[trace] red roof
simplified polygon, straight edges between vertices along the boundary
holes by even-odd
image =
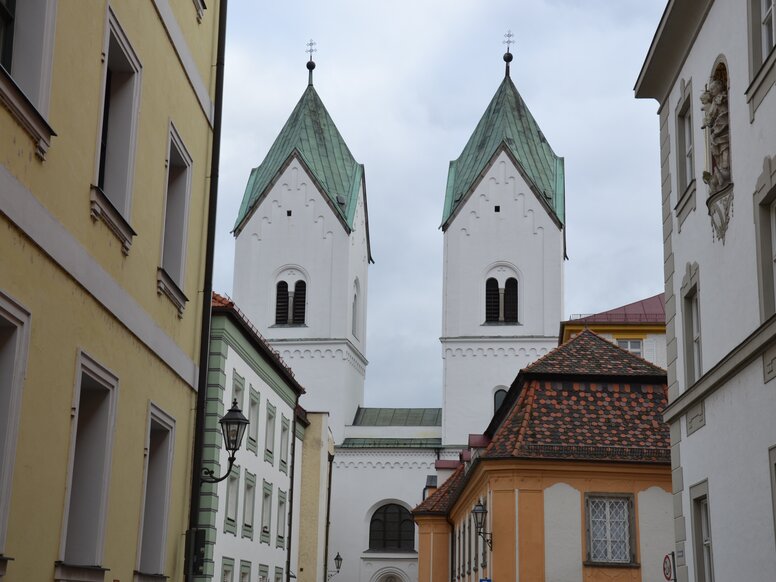
[[[665,294],[661,293],[654,296],[606,311],[577,318],[570,320],[564,323],[597,323],[620,324],[649,323],[660,323],[665,324]]]
[[[413,511],[414,514],[437,514],[446,515],[453,506],[461,489],[465,483],[465,467],[462,463],[439,488],[416,507]]]

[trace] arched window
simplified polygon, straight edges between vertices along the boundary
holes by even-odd
[[[498,389],[494,394],[494,415],[496,411],[497,412],[503,403],[508,391],[504,389]]]
[[[288,284],[284,281],[277,282],[276,291],[276,313],[275,324],[287,324],[288,322],[289,301],[288,288]]]
[[[369,538],[369,550],[393,550],[410,551],[414,550],[415,525],[410,512],[398,504],[386,504],[379,508],[373,515],[370,523]]]
[[[352,312],[352,335],[357,338],[358,336],[358,294],[359,293],[355,292],[353,297]]]
[[[486,322],[495,322],[499,321],[500,309],[499,292],[498,281],[494,278],[489,278],[486,282]]]
[[[306,283],[302,280],[296,282],[294,291],[292,315],[292,323],[298,325],[303,325],[305,321],[306,291]]]
[[[518,284],[516,278],[509,278],[506,282],[504,296],[504,322],[518,323]]]

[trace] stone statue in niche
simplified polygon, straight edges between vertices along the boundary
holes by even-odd
[[[711,159],[711,166],[710,171],[703,171],[703,181],[708,184],[712,194],[726,188],[730,183],[730,142],[727,95],[727,89],[722,79],[714,78],[700,97],[704,114],[702,129],[708,129],[708,142]]]

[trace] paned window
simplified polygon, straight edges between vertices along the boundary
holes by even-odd
[[[588,561],[594,563],[634,563],[635,559],[633,536],[634,528],[633,523],[632,498],[628,497],[590,495],[586,497],[587,507],[587,547]]]
[[[279,466],[281,471],[287,471],[289,447],[290,421],[282,415],[281,420],[280,450],[280,462]]]
[[[678,191],[680,196],[688,187],[694,179],[695,174],[694,165],[694,147],[692,113],[692,101],[691,96],[688,92],[679,109],[677,117],[677,147],[679,156],[677,165],[679,186]]]
[[[274,463],[274,452],[275,426],[276,410],[274,406],[267,401],[267,416],[265,430],[265,459],[271,463]]]
[[[263,485],[262,508],[262,513],[261,517],[262,521],[262,526],[260,538],[261,542],[269,543],[270,538],[272,495],[272,485],[264,480]]]
[[[251,563],[247,561],[241,560],[240,563],[240,582],[251,582]]]
[[[411,514],[402,506],[395,504],[386,504],[379,508],[373,515],[370,522],[369,539],[369,550],[393,550],[410,551],[414,550],[415,525]]]
[[[682,282],[681,290],[683,299],[682,304],[682,322],[685,377],[686,387],[692,386],[702,375],[702,343],[699,298],[699,271],[697,263],[687,264],[687,272]]]
[[[224,531],[236,535],[237,528],[236,527],[238,507],[240,467],[234,466],[226,482],[225,522]]]
[[[642,340],[638,339],[618,339],[616,342],[619,347],[628,351],[633,354],[642,357],[643,355],[643,345]]]
[[[288,319],[289,303],[288,284],[284,281],[277,282],[276,291],[276,311],[275,324],[288,324]]]
[[[245,487],[243,507],[243,519],[242,536],[253,539],[253,529],[255,506],[255,494],[256,476],[246,471],[245,478]]]
[[[234,559],[225,557],[222,560],[222,565],[221,578],[222,582],[234,582]]]
[[[705,481],[691,487],[689,492],[692,506],[692,523],[693,533],[692,537],[695,562],[696,582],[715,582],[714,574],[712,540],[712,532],[710,518],[708,481]]]
[[[774,3],[776,0],[760,0],[762,4],[761,13],[761,32],[762,50],[763,60],[770,52],[774,46],[774,39],[776,38],[774,12]]]
[[[248,417],[249,423],[247,433],[247,449],[257,453],[258,449],[260,394],[251,387],[249,387],[250,396],[249,397],[249,402]]]
[[[287,515],[286,517],[286,493],[278,489],[277,525],[277,538],[276,543],[277,547],[285,547],[285,532]]]

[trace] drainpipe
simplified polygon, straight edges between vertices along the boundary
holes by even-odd
[[[324,565],[324,574],[322,582],[327,582],[328,576],[328,566],[329,544],[330,517],[332,473],[334,454],[328,454],[328,475],[327,496],[326,519],[325,546]]]
[[[299,404],[299,396],[297,393],[293,414],[293,422],[291,427],[292,431],[291,436],[290,480],[289,489],[289,503],[288,516],[287,533],[286,537],[287,543],[286,572],[286,582],[291,582],[291,562],[293,517],[294,497],[295,462],[296,440],[296,430],[297,422],[296,409]]]
[[[197,398],[192,465],[189,525],[186,549],[186,579],[190,582],[194,580],[193,564],[196,534],[199,527],[200,497],[205,421],[205,409],[207,393],[208,362],[211,316],[212,286],[217,205],[224,84],[224,64],[228,0],[219,0],[215,97],[213,114],[213,134],[210,171],[210,189],[209,193],[205,267],[202,295],[200,348]]]

